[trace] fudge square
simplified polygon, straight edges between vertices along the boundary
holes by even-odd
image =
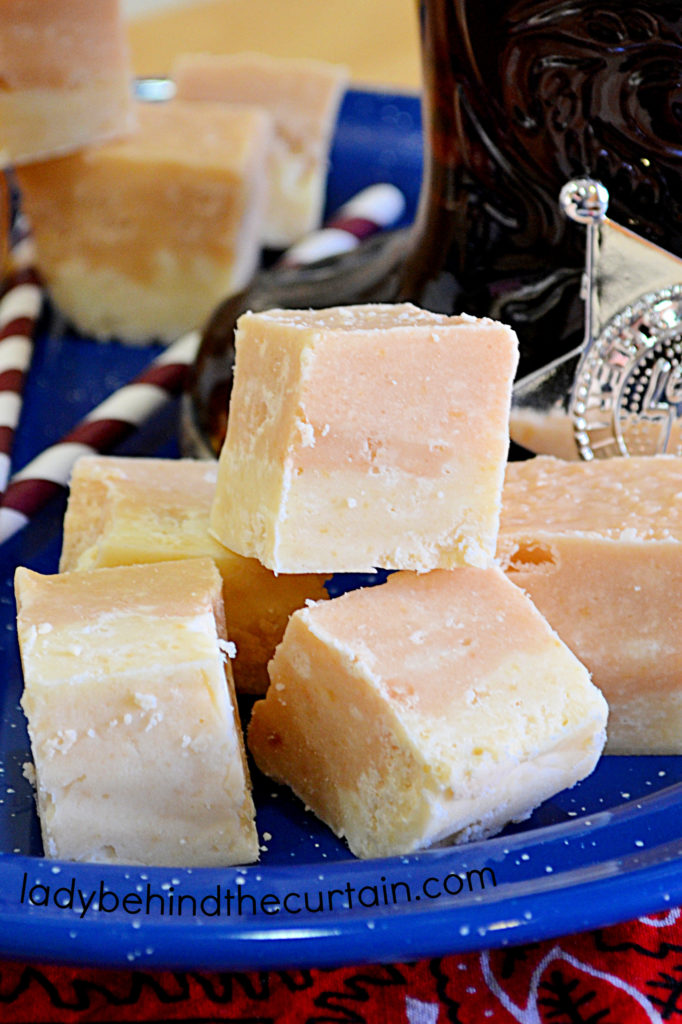
[[[231,662],[236,689],[240,692],[263,694],[268,686],[267,664],[283,634],[289,615],[308,600],[325,599],[324,577],[312,574],[276,575],[253,558],[243,558],[219,544],[208,532],[209,514],[216,486],[217,464],[214,460],[166,459],[87,455],[76,461],[71,478],[69,499],[64,520],[60,571],[68,571],[205,556],[213,558],[223,578],[223,596],[228,632],[238,651]]]
[[[662,455],[566,462],[547,456],[509,464],[506,472],[498,547],[499,560],[511,579],[526,592],[569,647],[589,669],[596,685],[602,690],[610,706],[607,752],[615,754],[682,754],[682,638],[676,597],[682,590],[682,458]]]
[[[446,839],[463,841],[488,836],[510,821],[523,819],[541,802],[591,773],[604,745],[607,705],[586,671],[524,595],[496,568],[463,567],[424,574],[396,573],[378,587],[362,589],[294,613],[269,669],[272,683],[264,700],[256,702],[246,738],[257,765],[267,774],[287,785],[362,858],[404,854]]]
[[[135,120],[132,96],[132,73],[120,0],[4,0],[0,1],[0,165],[17,164],[75,150],[88,143],[126,134],[134,128]]]
[[[271,127],[269,115],[255,108],[229,108],[223,104],[170,102],[137,103],[139,128],[126,139],[90,147],[76,154],[23,167],[17,172],[26,211],[33,225],[38,267],[58,308],[79,331],[102,340],[114,338],[137,344],[154,339],[169,343],[188,330],[201,326],[219,300],[248,283],[260,258],[261,228],[267,194],[265,159]]]
[[[377,567],[423,571],[462,564],[487,565],[494,557],[502,483],[509,442],[508,425],[511,386],[517,362],[518,342],[511,328],[489,320],[432,313],[408,304],[374,304],[305,311],[277,310],[244,314],[237,323],[235,373],[225,442],[220,455],[218,482],[211,514],[211,530],[222,543],[241,554],[254,556],[276,572],[365,572]]]
[[[245,753],[226,650],[220,575],[210,559],[191,560],[45,576],[19,567],[15,579],[18,613],[18,631],[25,687],[21,702],[27,717],[37,784],[37,803],[46,855],[76,861],[171,865],[227,865],[258,860],[258,844]]]
[[[263,232],[264,245],[284,249],[320,225],[323,210],[331,140],[338,110],[348,76],[344,67],[309,59],[280,59],[257,53],[234,54],[183,54],[177,60],[172,70],[178,97],[189,100],[211,100],[259,105],[273,116],[274,130],[268,157],[269,198]]]

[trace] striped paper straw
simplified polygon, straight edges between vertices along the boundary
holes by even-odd
[[[326,222],[324,227],[312,233],[291,247],[278,262],[277,266],[294,267],[310,263],[350,251],[371,235],[381,230],[385,230],[396,224],[403,215],[406,203],[403,193],[395,186],[389,183],[382,183],[366,188],[347,202]]]
[[[21,410],[24,385],[33,352],[33,337],[43,300],[43,291],[34,270],[28,269],[13,272],[8,280],[5,291],[0,301],[0,495],[4,491],[9,478],[13,445]]]
[[[16,207],[16,195],[12,181],[5,172],[11,199],[10,251],[8,258],[8,272],[2,287],[0,302],[0,497],[5,490],[10,475],[12,451],[23,402],[24,385],[33,354],[34,335],[43,304],[44,292],[38,275],[34,268],[34,247],[28,223]]]
[[[47,448],[12,477],[0,506],[0,542],[7,540],[25,526],[51,499],[67,490],[73,466],[81,455],[108,452],[136,430],[172,397],[182,392],[198,352],[200,337],[199,332],[191,332],[170,346],[130,383],[115,392],[101,403],[57,443]]]

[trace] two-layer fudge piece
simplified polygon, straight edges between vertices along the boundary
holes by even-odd
[[[235,372],[226,439],[220,455],[217,489],[210,520],[211,530],[223,544],[242,555],[254,557],[276,572],[366,572],[378,567],[424,571],[466,564],[485,566],[494,558],[502,487],[509,442],[508,423],[511,387],[518,356],[517,338],[511,328],[489,320],[431,313],[407,303],[362,305],[318,310],[272,310],[242,315],[237,324]]]
[[[268,110],[274,120],[274,133],[268,159],[270,195],[263,231],[263,244],[276,248],[287,247],[318,226],[322,217],[331,141],[341,98],[347,82],[347,72],[343,67],[315,60],[274,58],[262,54],[246,53],[230,55],[187,54],[178,58],[172,70],[178,96],[184,99],[253,104]]]
[[[137,104],[138,128],[127,138],[21,168],[18,173],[25,206],[34,228],[38,267],[60,312],[82,332],[93,337],[140,343],[154,338],[169,343],[188,330],[200,327],[220,300],[247,284],[259,262],[262,224],[267,196],[265,161],[272,125],[265,111],[208,103],[170,102]]]
[[[4,0],[0,1],[0,165],[19,164],[78,149],[86,144],[125,134],[133,129],[135,122],[131,85],[132,76],[120,0]]]
[[[208,532],[209,514],[215,491],[218,464],[213,460],[134,458],[94,455],[81,457],[74,466],[64,524],[60,571],[78,570],[206,556],[214,560],[222,576],[225,611],[229,635],[238,650],[231,664],[237,691],[263,694],[268,686],[267,664],[283,634],[289,615],[309,599],[325,599],[324,576],[302,574],[276,575],[253,558],[244,558],[221,545]]]
[[[510,821],[523,819],[542,801],[592,772],[604,744],[607,705],[589,675],[524,594],[497,568],[466,567],[423,574],[395,573],[381,586],[359,590],[294,613],[270,666],[271,684],[265,699],[255,703],[247,740],[259,768],[287,785],[362,858],[404,854],[443,840],[465,840],[489,836]]]
[[[248,771],[230,671],[219,574],[210,559],[196,559],[145,566],[130,566],[47,576],[20,567],[15,580],[18,611],[18,633],[25,684],[22,705],[27,717],[36,776],[38,809],[46,855],[69,860],[170,865],[226,865],[258,860],[258,845]]]
[[[507,466],[497,554],[510,579],[522,588],[587,668],[610,704],[607,752],[617,754],[682,754],[682,640],[676,601],[682,586],[682,458],[664,455],[570,462],[544,456]]]

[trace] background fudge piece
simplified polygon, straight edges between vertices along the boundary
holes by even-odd
[[[524,595],[497,569],[464,568],[425,574],[396,573],[382,586],[364,589],[295,613],[270,666],[271,684],[265,699],[255,703],[247,741],[260,769],[287,785],[362,857],[398,855],[450,838],[456,841],[484,837],[529,814],[542,801],[591,773],[603,747],[607,705],[586,671]]]
[[[276,572],[368,571],[375,567],[425,570],[465,563],[487,565],[494,555],[502,484],[509,440],[508,423],[511,384],[517,361],[517,339],[512,329],[492,321],[430,313],[409,304],[378,304],[313,311],[275,310],[242,316],[237,324],[235,373],[226,439],[221,453],[216,495],[211,514],[211,528],[221,542],[242,554],[256,557]]]
[[[264,694],[268,684],[267,664],[283,634],[289,615],[309,599],[325,599],[324,578],[316,575],[276,576],[254,559],[235,554],[216,541],[208,532],[209,513],[215,490],[217,463],[213,461],[130,458],[111,456],[84,456],[74,465],[65,520],[60,571],[75,570],[203,556],[212,557],[222,575],[225,612],[230,639],[236,643],[237,655],[231,662],[236,688],[242,692]]]
[[[274,132],[269,157],[269,203],[263,230],[263,244],[277,248],[287,247],[318,226],[322,217],[331,141],[342,94],[347,82],[347,72],[343,67],[313,60],[276,59],[262,54],[246,53],[233,55],[186,54],[177,59],[172,71],[179,97],[190,100],[216,100],[260,105],[271,113],[274,121]]]
[[[226,648],[220,577],[210,559],[192,560],[43,576],[22,567],[16,573],[18,631],[25,684],[22,705],[27,716],[37,780],[37,797],[45,854],[71,860],[170,865],[225,865],[258,860],[258,847],[250,785]]]
[[[128,139],[87,149],[78,154],[21,168],[18,175],[26,209],[34,228],[38,266],[57,306],[81,332],[103,339],[114,338],[139,343],[155,338],[167,342],[202,324],[219,301],[248,282],[259,260],[261,228],[266,198],[265,159],[271,127],[267,113],[253,108],[229,108],[221,104],[171,102],[138,104],[139,129]]]
[[[119,0],[0,0],[0,165],[18,164],[77,149],[88,143],[128,133],[135,125],[131,86],[132,76]]]
[[[682,641],[676,597],[682,588],[682,460],[673,456],[637,457],[571,462],[543,456],[507,466],[497,554],[510,579],[523,588],[570,648],[590,670],[595,684],[602,689],[610,705],[607,752],[617,754],[682,754]]]

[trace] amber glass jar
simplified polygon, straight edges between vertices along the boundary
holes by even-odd
[[[419,9],[423,62],[424,174],[418,213],[412,229],[368,242],[352,255],[304,271],[263,273],[248,292],[226,302],[205,330],[191,406],[192,422],[216,450],[224,432],[232,359],[231,337],[237,315],[245,308],[320,306],[351,302],[408,300],[437,311],[490,315],[513,325],[520,337],[522,374],[572,348],[581,338],[582,316],[579,285],[584,249],[583,230],[563,218],[557,195],[565,181],[586,174],[602,180],[610,190],[610,217],[682,256],[682,0],[422,0]]]

